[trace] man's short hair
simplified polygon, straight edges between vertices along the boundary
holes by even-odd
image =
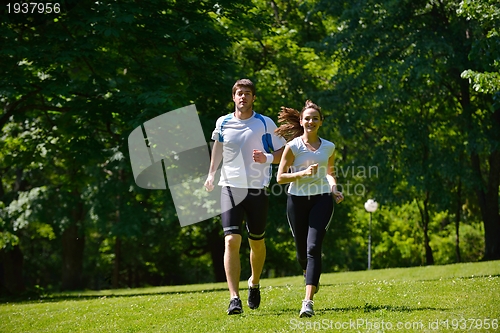
[[[247,79],[241,79],[237,81],[236,82],[232,89],[232,95],[234,96],[235,93],[238,88],[245,87],[250,89],[252,93],[253,96],[255,96],[255,86],[253,82],[251,80]]]

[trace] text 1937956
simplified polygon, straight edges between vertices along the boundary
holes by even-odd
[[[59,3],[43,2],[38,3],[36,2],[22,2],[10,3],[10,2],[6,5],[8,14],[49,14],[53,13],[57,14],[61,12],[61,8]]]

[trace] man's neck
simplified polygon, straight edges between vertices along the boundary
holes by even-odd
[[[236,108],[234,114],[237,119],[244,120],[248,119],[253,116],[253,111],[254,110],[250,109],[247,111],[242,111]]]

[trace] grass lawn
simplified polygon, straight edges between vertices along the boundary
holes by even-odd
[[[226,312],[229,296],[225,283],[208,284],[53,294],[36,300],[0,303],[0,332],[205,332],[302,332],[306,331],[343,332],[500,332],[500,261],[437,266],[323,274],[321,278],[321,288],[315,299],[316,317],[299,319],[298,314],[304,294],[303,276],[261,280],[262,303],[258,310],[250,310],[246,304],[247,295],[245,281],[240,284],[244,313],[240,315],[227,316]]]

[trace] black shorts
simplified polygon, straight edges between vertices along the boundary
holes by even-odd
[[[224,236],[231,234],[241,234],[242,224],[246,214],[246,228],[250,239],[255,240],[259,240],[264,239],[266,222],[268,209],[268,195],[265,189],[252,189],[228,187],[222,187],[221,194],[221,207],[222,211],[221,216],[222,224],[224,232]]]

